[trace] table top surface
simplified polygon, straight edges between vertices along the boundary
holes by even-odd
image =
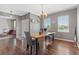
[[[42,34],[36,33],[31,33],[32,38],[38,38],[45,37],[45,36],[50,34],[54,34],[56,32],[49,32],[45,33],[40,33]]]

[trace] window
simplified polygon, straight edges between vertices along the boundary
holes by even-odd
[[[4,19],[0,19],[0,34],[4,32],[8,32],[9,29],[9,25],[8,20]]]
[[[58,32],[69,32],[69,15],[64,15],[66,16],[58,16]]]
[[[47,28],[48,31],[51,27],[51,18],[50,17],[45,19],[44,20],[44,28]]]

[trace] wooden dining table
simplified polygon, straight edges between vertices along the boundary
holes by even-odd
[[[41,42],[45,41],[45,37],[49,35],[52,35],[53,39],[51,40],[54,40],[54,36],[55,32],[50,32],[44,33],[40,33],[34,32],[36,33],[31,33],[31,37],[35,39],[31,39],[34,40],[36,40],[36,56],[38,53],[38,42],[41,41]],[[43,39],[42,40],[42,38],[43,38]]]

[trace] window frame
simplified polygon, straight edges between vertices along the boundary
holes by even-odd
[[[51,19],[52,21],[51,17],[46,17],[44,20],[44,24],[44,28],[47,28],[47,30],[50,30],[52,25],[51,22],[52,24]],[[50,20],[50,28],[48,28],[45,24],[46,21],[45,20],[49,20],[48,19]]]
[[[57,32],[69,33],[69,22],[70,16],[68,15],[61,15],[57,17]],[[67,16],[68,17],[67,21],[68,19],[68,31],[63,31],[65,30],[61,31],[63,30],[59,31],[59,28],[58,17],[62,17],[65,16],[63,17]]]

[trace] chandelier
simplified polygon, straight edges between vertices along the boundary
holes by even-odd
[[[47,14],[44,9],[44,5],[42,4],[41,6],[42,10],[40,15],[39,16],[40,19],[43,19],[47,17]]]

